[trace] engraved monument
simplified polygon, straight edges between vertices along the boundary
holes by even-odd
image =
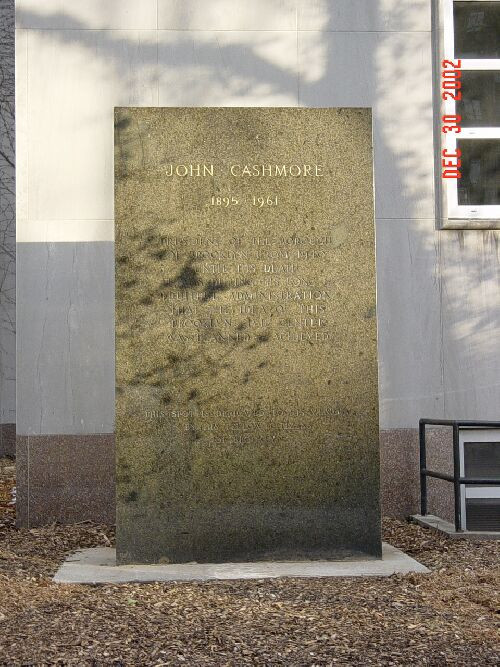
[[[222,108],[116,108],[115,115],[117,543],[118,562],[210,562],[277,559],[334,558],[381,555],[379,500],[377,357],[371,111],[367,109]]]

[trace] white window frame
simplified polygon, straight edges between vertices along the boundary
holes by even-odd
[[[441,153],[444,148],[450,153],[455,153],[457,148],[457,141],[472,139],[493,138],[500,139],[500,127],[462,128],[459,134],[451,133],[443,134],[441,130],[441,115],[454,115],[456,111],[456,104],[454,100],[442,101],[441,74],[441,59],[458,60],[454,53],[454,26],[453,5],[456,0],[441,0],[440,24],[439,29],[441,38],[439,50],[440,54],[438,67],[439,79],[437,84],[440,103],[440,110],[438,122],[435,127],[441,135],[438,165],[438,176],[441,186],[438,190],[441,196],[442,204],[439,210],[442,228],[473,228],[500,229],[500,205],[458,205],[458,191],[459,179],[450,178],[442,179]],[[500,70],[500,59],[467,59],[461,58],[461,71]],[[500,0],[459,0],[463,2],[496,2],[500,4]]]

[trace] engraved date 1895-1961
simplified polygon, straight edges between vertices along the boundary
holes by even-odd
[[[231,206],[237,206],[245,201],[238,197],[232,196],[219,196],[213,195],[211,198],[211,206],[227,208]],[[278,204],[278,196],[275,195],[271,196],[254,196],[250,200],[251,205],[259,208],[277,206]]]
[[[446,103],[451,103],[453,104],[462,99],[461,64],[461,59],[455,61],[444,59],[442,62],[441,80],[442,100]],[[459,169],[461,166],[461,150],[456,146],[454,151],[447,147],[442,150],[442,157],[441,161],[443,178],[452,178],[457,179],[461,178],[461,173]],[[442,117],[442,133],[447,134],[451,133],[456,134],[461,134],[461,128],[460,124],[462,119],[460,115],[445,113]]]

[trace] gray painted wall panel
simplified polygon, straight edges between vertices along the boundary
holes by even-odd
[[[500,231],[455,231],[449,230],[440,234],[442,283],[443,351],[445,402],[445,414],[451,418],[497,420],[500,416]]]
[[[416,427],[421,416],[442,417],[444,408],[441,347],[441,318],[440,309],[441,289],[439,267],[439,239],[434,229],[434,220],[390,220],[377,222],[377,305],[379,352],[380,420],[382,430],[409,426]]]
[[[18,376],[17,396],[18,410],[17,430],[20,435],[109,433],[113,431],[114,399],[114,264],[112,243],[18,243],[18,346],[17,350]]]

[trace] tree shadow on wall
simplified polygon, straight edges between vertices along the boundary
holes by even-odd
[[[466,416],[454,413],[455,382],[463,383],[452,368],[465,372],[474,385],[474,365],[498,367],[492,343],[500,330],[500,306],[485,301],[484,285],[491,299],[500,286],[498,236],[496,232],[447,232],[445,237],[435,232],[432,121],[433,110],[430,72],[431,36],[419,27],[420,16],[429,9],[427,0],[410,3],[379,0],[367,4],[363,18],[351,11],[341,15],[341,3],[316,3],[309,30],[268,32],[234,31],[89,31],[87,25],[67,12],[44,14],[19,10],[20,25],[39,25],[40,36],[58,40],[63,47],[76,45],[114,71],[113,80],[119,80],[116,104],[142,104],[146,88],[153,103],[186,106],[225,105],[374,106],[376,209],[382,241],[378,253],[380,263],[390,266],[393,257],[403,255],[404,280],[389,271],[379,272],[380,382],[384,421],[395,422],[400,405],[417,420],[424,412],[431,416]],[[392,234],[390,224],[406,228],[406,233]],[[59,26],[65,30],[46,32],[42,30]],[[132,53],[137,55],[135,67],[130,65]],[[353,15],[353,24],[348,24],[347,14]],[[402,322],[401,312],[409,314]]]

